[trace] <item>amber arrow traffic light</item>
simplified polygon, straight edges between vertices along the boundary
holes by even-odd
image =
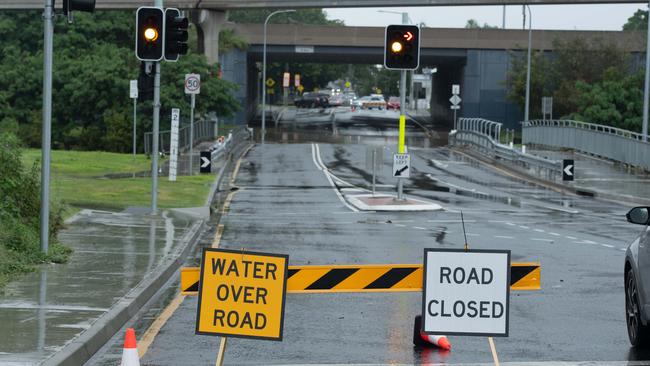
[[[420,37],[419,27],[410,25],[390,25],[386,28],[385,43],[385,55],[384,64],[387,69],[395,69],[404,70],[417,69],[419,65]]]

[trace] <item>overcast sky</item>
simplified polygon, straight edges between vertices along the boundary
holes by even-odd
[[[424,22],[429,27],[464,27],[468,19],[476,19],[481,25],[485,23],[501,27],[502,23],[503,6],[460,6],[458,7],[411,7],[389,8],[352,8],[326,9],[329,18],[343,20],[347,25],[356,26],[382,26],[401,23],[401,15],[377,12],[379,10],[407,12],[414,23]],[[620,4],[616,5],[541,5],[531,6],[533,29],[603,30],[621,30],[623,25],[636,10],[641,8],[648,9],[644,4]],[[506,6],[506,27],[522,29],[522,6]]]

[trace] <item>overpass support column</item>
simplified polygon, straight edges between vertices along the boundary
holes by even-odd
[[[190,15],[190,20],[197,26],[198,46],[197,53],[203,53],[207,58],[208,64],[211,65],[218,63],[219,59],[219,33],[227,20],[227,12],[223,11],[209,10],[193,10]]]

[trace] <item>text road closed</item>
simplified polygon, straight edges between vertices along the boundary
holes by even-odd
[[[510,251],[474,251],[425,249],[425,291],[423,295],[423,331],[432,334],[448,334],[494,336],[507,336],[510,274]]]

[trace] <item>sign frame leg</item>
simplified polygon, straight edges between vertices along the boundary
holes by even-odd
[[[495,366],[500,366],[500,365],[493,337],[488,337],[488,341],[491,351],[494,363]]]
[[[221,339],[219,349],[216,360],[216,362],[215,366],[222,366],[224,360],[226,347],[227,345],[227,337],[223,336]]]

